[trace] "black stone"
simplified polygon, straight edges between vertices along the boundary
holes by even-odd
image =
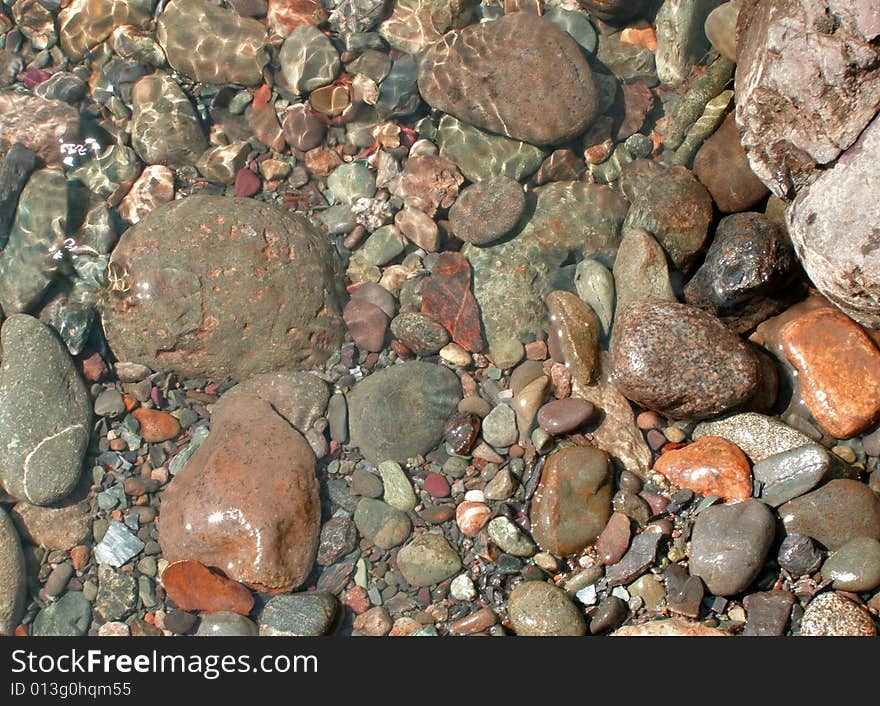
[[[822,555],[811,538],[797,534],[789,534],[783,541],[780,547],[777,558],[779,565],[793,576],[798,577],[811,574],[818,570],[822,562]]]
[[[623,622],[627,614],[627,604],[621,599],[613,595],[609,595],[600,602],[596,610],[593,614],[590,624],[590,632],[594,635],[614,629]]]

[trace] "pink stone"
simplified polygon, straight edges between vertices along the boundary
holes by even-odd
[[[450,494],[450,485],[444,476],[438,473],[430,473],[425,479],[424,484],[424,488],[427,493],[433,497],[438,498],[448,497]]]
[[[261,184],[260,178],[253,172],[249,169],[243,168],[236,173],[234,189],[235,196],[244,197],[252,197],[260,190]]]

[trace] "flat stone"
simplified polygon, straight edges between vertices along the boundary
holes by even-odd
[[[338,53],[329,38],[313,25],[301,25],[287,36],[278,55],[282,73],[287,84],[297,93],[304,93],[329,84],[335,79],[341,67]]]
[[[92,535],[92,518],[88,503],[82,501],[82,493],[76,492],[62,503],[47,507],[21,502],[11,508],[11,516],[21,537],[30,543],[52,550],[70,551],[73,547],[89,542]]]
[[[142,220],[151,212],[163,204],[170,202],[174,197],[174,175],[171,169],[163,165],[150,165],[145,168],[117,207],[117,211],[122,218],[133,224]]]
[[[582,636],[587,632],[584,617],[564,591],[554,585],[541,581],[526,581],[517,585],[510,594],[508,605],[509,616],[514,629],[519,636]]]
[[[417,501],[412,485],[408,477],[399,464],[393,461],[386,461],[378,465],[379,474],[382,478],[384,490],[383,499],[387,504],[404,512],[409,512],[415,508]]]
[[[525,208],[525,196],[519,181],[499,174],[471,185],[462,191],[449,210],[449,221],[455,235],[459,239],[479,246],[490,244],[511,232],[517,224]]]
[[[98,564],[104,564],[114,567],[120,567],[139,554],[144,548],[145,544],[122,523],[116,520],[111,520],[109,527],[101,540],[94,549],[94,556]]]
[[[590,67],[577,44],[568,34],[549,21],[528,13],[514,13],[491,23],[471,25],[462,30],[450,32],[426,51],[420,62],[419,90],[423,98],[433,107],[479,128],[538,145],[562,142],[582,134],[597,115],[597,91]],[[544,78],[552,73],[559,85],[567,86],[564,92],[554,91]],[[525,60],[524,47],[529,47],[531,59]],[[549,104],[555,107],[549,113],[542,107]]]
[[[671,286],[665,252],[658,242],[644,229],[624,229],[623,236],[613,269],[616,298],[615,318],[619,317],[620,313],[631,302],[651,300],[670,301],[678,301]]]
[[[807,637],[825,637],[876,636],[876,628],[869,613],[840,593],[828,592],[816,596],[807,607],[801,621],[800,635]]]
[[[718,637],[729,636],[727,632],[706,626],[701,623],[689,621],[678,618],[670,618],[672,619],[656,620],[637,625],[623,627],[613,632],[610,636],[627,637]]]
[[[71,591],[63,595],[55,602],[40,610],[34,622],[33,629],[33,635],[43,637],[78,637],[86,634],[91,623],[92,617],[92,605],[80,591]]]
[[[663,536],[660,528],[652,524],[634,538],[629,548],[620,560],[606,569],[606,577],[609,586],[614,586],[628,584],[645,572],[654,561],[659,543]]]
[[[95,603],[95,610],[107,621],[121,620],[127,616],[136,608],[138,596],[137,589],[137,583],[132,575],[116,571],[108,565],[100,566],[98,577],[98,591]]]
[[[720,596],[732,596],[745,590],[759,574],[776,533],[774,516],[763,503],[751,498],[735,504],[710,506],[698,514],[692,533],[690,556],[690,570],[692,574],[701,577],[712,594]]]
[[[654,465],[654,471],[661,474],[678,487],[689,489],[702,496],[716,495],[726,501],[738,501],[751,497],[752,491],[751,471],[748,460],[741,450],[723,438],[710,436],[703,438],[684,447],[663,453]]]
[[[769,456],[753,467],[754,478],[762,483],[760,498],[770,506],[775,507],[804,494],[816,486],[831,466],[831,459],[827,451],[817,444],[810,444]]]
[[[615,564],[621,560],[629,547],[631,533],[630,518],[622,513],[614,512],[596,542],[596,550],[605,565]]]
[[[803,534],[818,541],[830,550],[835,551],[855,537],[867,537],[880,540],[880,500],[867,485],[858,481],[846,479],[837,479],[829,482],[818,489],[790,501],[780,507],[778,511],[788,533]]]
[[[569,447],[556,452],[547,457],[533,502],[530,515],[533,535],[540,546],[545,550],[560,556],[576,553],[595,542],[605,526],[611,513],[611,500],[612,488],[609,458],[605,452],[591,447]]]
[[[870,537],[855,537],[847,542],[826,560],[821,569],[823,579],[829,579],[833,582],[832,587],[838,590],[854,592],[861,592],[872,591],[880,585],[880,542]]]
[[[254,604],[254,599],[249,590],[240,584],[211,571],[204,565],[192,560],[184,560],[171,563],[162,573],[162,584],[168,596],[179,608],[189,611],[203,611],[211,613],[219,611],[233,612],[245,616],[249,614]]]
[[[398,567],[406,580],[414,586],[431,586],[451,577],[461,570],[462,565],[458,554],[445,537],[431,533],[425,533],[418,536],[399,551],[397,558]]]
[[[328,566],[355,549],[357,541],[357,531],[352,519],[344,516],[330,518],[322,527],[316,561],[319,565]]]
[[[747,614],[746,625],[742,633],[746,636],[777,636],[784,635],[788,626],[791,610],[795,602],[795,597],[787,591],[768,591],[751,594],[745,597],[744,604]]]
[[[773,455],[801,447],[813,443],[810,438],[775,418],[752,412],[729,415],[722,419],[704,422],[697,425],[691,435],[694,440],[710,436],[719,436],[728,440],[739,448],[756,464]]]
[[[335,623],[339,609],[338,600],[331,594],[323,592],[306,592],[297,594],[276,596],[268,601],[258,617],[259,636],[286,637],[311,637],[329,634]]]
[[[360,534],[366,539],[381,549],[389,549],[403,544],[412,532],[412,524],[406,513],[382,501],[370,498],[364,498],[359,501],[354,516],[354,522]]]
[[[52,330],[30,316],[19,314],[6,319],[0,332],[3,352],[2,367],[0,371],[0,480],[6,491],[18,499],[39,505],[48,505],[62,500],[72,492],[79,480],[89,436],[92,417],[92,404],[86,389],[67,352]]]
[[[527,535],[508,518],[501,516],[493,519],[488,523],[488,533],[491,540],[506,553],[515,556],[533,556],[537,551],[537,547]]]

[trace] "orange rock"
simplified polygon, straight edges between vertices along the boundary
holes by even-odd
[[[168,596],[182,609],[188,611],[203,611],[207,612],[228,611],[247,616],[253,607],[254,600],[250,591],[241,584],[215,573],[199,562],[188,560],[171,563],[162,574],[162,584]]]
[[[176,417],[166,412],[145,408],[141,408],[134,411],[132,415],[140,424],[140,436],[148,443],[162,442],[176,437],[180,431],[180,424]]]
[[[98,353],[95,353],[81,361],[82,371],[84,379],[90,382],[96,382],[103,378],[107,373],[108,369],[104,361]]]
[[[492,515],[492,510],[482,502],[464,501],[456,509],[456,524],[464,535],[470,537],[475,537],[488,522]]]
[[[422,627],[422,625],[412,618],[406,617],[401,617],[395,621],[391,630],[388,636],[407,636],[414,632]]]
[[[77,545],[70,550],[70,555],[72,560],[73,568],[78,571],[84,568],[88,563],[90,555],[90,548],[85,545]]]
[[[298,27],[306,24],[317,25],[327,19],[327,14],[318,0],[269,0],[267,12],[267,18],[273,30],[281,36],[286,38]]]
[[[845,439],[857,435],[880,419],[880,351],[861,327],[837,309],[822,308],[811,311],[786,325],[780,333],[781,350],[798,372],[801,397],[817,422],[832,438]]]
[[[747,457],[738,447],[723,438],[715,436],[708,436],[679,449],[672,450],[660,456],[654,466],[654,470],[662,475],[678,487],[689,489],[703,496],[716,495],[727,501],[743,500],[750,497],[752,493],[751,471]]]
[[[125,411],[130,413],[133,410],[138,407],[139,403],[136,398],[132,395],[127,393],[123,393],[123,399],[125,407]]]
[[[619,36],[620,41],[631,44],[645,47],[651,51],[656,51],[657,47],[657,40],[655,32],[652,27],[641,28],[631,27],[627,27],[622,30]]]

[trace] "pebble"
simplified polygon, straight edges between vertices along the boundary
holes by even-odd
[[[739,0],[731,0],[722,3],[713,9],[706,18],[704,28],[706,36],[716,50],[728,59],[735,62],[737,53],[736,32],[737,19],[739,12]]]
[[[71,563],[65,562],[55,566],[45,583],[44,587],[46,592],[50,596],[59,596],[65,589],[69,581],[74,576],[74,569]]]
[[[27,590],[25,557],[22,551],[21,543],[11,519],[4,509],[0,509],[0,635],[11,636],[18,625],[24,611]]]
[[[393,461],[387,461],[379,464],[378,470],[381,477],[384,490],[382,498],[388,505],[407,513],[415,508],[417,501],[411,482],[399,464]]]
[[[596,550],[603,563],[607,565],[615,564],[620,561],[629,547],[631,532],[629,517],[616,511],[610,516],[609,520],[596,542]]]
[[[665,575],[667,594],[667,604],[671,612],[695,619],[699,617],[701,604],[704,596],[704,586],[702,580],[696,576],[691,576],[685,568],[678,564],[670,564],[665,571]]]
[[[655,559],[658,546],[663,535],[659,527],[649,526],[634,538],[629,548],[620,560],[607,568],[606,577],[609,586],[618,586],[630,583],[648,569]]]
[[[226,611],[217,611],[203,616],[195,635],[199,637],[256,637],[260,633],[257,625],[251,620],[239,614]],[[166,628],[168,623],[166,617]]]
[[[283,637],[315,637],[329,634],[335,625],[340,606],[336,597],[329,593],[315,591],[285,595],[276,595],[268,601],[260,613],[257,622],[260,636]]]
[[[526,581],[517,585],[510,594],[508,602],[508,609],[510,620],[518,636],[583,636],[586,632],[585,618],[563,590],[551,584],[541,581]]]
[[[665,251],[649,232],[640,228],[627,228],[624,232],[613,267],[616,298],[615,318],[619,319],[621,314],[628,304],[639,301],[653,300],[677,302],[672,286]]]
[[[880,542],[870,537],[855,537],[844,544],[826,560],[822,566],[821,572],[823,579],[832,580],[834,589],[859,593],[875,590],[880,584]]]
[[[433,497],[438,498],[442,498],[449,497],[451,491],[449,483],[443,475],[438,473],[432,472],[426,476],[423,487],[426,492]]]
[[[76,637],[85,635],[92,621],[92,605],[84,596],[82,592],[76,591],[71,591],[66,593],[55,602],[40,610],[33,623],[33,635],[41,637],[47,636],[70,637]]]
[[[331,83],[336,77],[341,67],[338,53],[328,37],[312,25],[301,25],[291,32],[282,45],[279,57],[282,74],[287,84],[297,93],[302,94]]]
[[[466,500],[457,506],[456,511],[456,523],[458,527],[465,536],[472,537],[476,537],[482,528],[487,524],[493,513],[491,509],[482,502],[477,502]]]
[[[798,577],[810,575],[819,569],[823,556],[811,538],[797,533],[789,533],[784,539],[779,548],[777,560],[781,568],[787,571],[793,576]]]
[[[721,419],[697,424],[691,435],[694,441],[709,436],[718,436],[727,440],[742,450],[749,458],[753,464],[757,464],[770,456],[813,443],[810,438],[777,419],[753,412],[746,412],[725,417]]]
[[[517,426],[519,430],[519,440],[521,445],[527,439],[535,420],[536,415],[547,394],[550,382],[550,377],[543,375],[529,382],[518,394],[514,396],[512,404],[516,417]]]
[[[788,626],[792,607],[795,602],[795,597],[787,591],[774,590],[750,594],[745,597],[743,604],[747,614],[746,624],[742,634],[746,636],[777,636],[784,635]]]
[[[757,391],[760,380],[759,359],[755,353],[734,333],[714,317],[699,309],[675,302],[642,301],[631,304],[617,319],[611,342],[614,384],[629,400],[672,418],[704,418],[714,416],[747,402]]]
[[[405,541],[412,531],[412,525],[408,516],[403,512],[379,500],[364,498],[358,503],[354,516],[354,521],[360,534],[366,539],[379,548],[387,550],[400,545]]]
[[[592,384],[598,366],[600,326],[598,318],[589,305],[572,293],[563,291],[556,291],[547,296],[546,301],[549,314],[548,346],[554,359],[564,363],[574,379],[583,385]]]
[[[614,631],[611,635],[621,637],[722,637],[730,634],[717,628],[707,626],[702,623],[689,621],[678,618],[669,618],[671,619],[656,620],[637,625],[625,626]]]
[[[497,175],[471,185],[461,192],[449,211],[449,221],[453,232],[459,240],[479,246],[489,245],[510,233],[516,226],[525,209],[525,195],[519,182],[507,176]]]
[[[576,266],[574,281],[578,296],[591,307],[598,318],[601,326],[602,336],[606,337],[610,334],[616,296],[614,276],[612,272],[599,261],[592,259],[585,259]]]
[[[558,451],[547,457],[533,502],[530,515],[533,535],[542,549],[560,556],[576,553],[595,542],[605,526],[611,513],[611,501],[612,489],[609,458],[605,452],[591,447],[570,447]]]
[[[240,584],[212,572],[208,568],[196,561],[186,560],[173,562],[162,573],[162,584],[166,593],[180,609],[191,611],[202,611],[210,613],[220,611],[226,611],[248,616],[255,602],[249,590]]]
[[[369,352],[379,352],[384,348],[389,322],[387,314],[377,306],[363,298],[352,298],[345,306],[342,313],[342,317],[352,338],[360,349]]]
[[[880,540],[880,500],[867,485],[858,481],[846,479],[835,479],[815,490],[788,502],[781,506],[778,511],[788,533],[803,534],[819,542],[834,552],[852,539],[858,537],[867,537]]]
[[[626,587],[631,596],[636,596],[642,599],[644,609],[648,611],[657,611],[666,598],[667,594],[663,584],[650,574],[646,574],[641,576]]]
[[[418,536],[398,552],[397,559],[398,567],[408,583],[415,586],[431,586],[451,577],[461,570],[462,566],[458,553],[443,536],[431,533],[425,533]]]
[[[486,500],[505,500],[511,497],[515,493],[517,486],[517,481],[510,471],[508,467],[503,467],[489,482],[484,489]]]
[[[489,608],[481,608],[457,620],[450,625],[450,634],[457,635],[467,635],[484,632],[498,623],[498,616]]]
[[[416,355],[427,356],[437,354],[450,340],[449,334],[442,326],[426,315],[415,312],[401,313],[391,321],[390,329],[393,335]]]
[[[98,590],[95,602],[95,611],[106,620],[122,620],[135,610],[138,598],[137,583],[132,575],[117,571],[108,566],[100,566],[98,576]]]
[[[326,131],[326,127],[305,104],[296,103],[287,107],[282,120],[282,128],[285,139],[290,146],[302,152],[307,152],[319,146],[323,141]]]
[[[817,444],[809,444],[765,458],[754,466],[753,471],[756,480],[762,484],[760,498],[770,506],[777,507],[788,501],[798,497],[809,491],[819,483],[831,465],[831,459],[827,451]]]
[[[481,430],[484,441],[495,448],[506,448],[516,443],[518,438],[516,414],[509,404],[499,403],[482,421]]]
[[[174,438],[180,433],[180,425],[178,419],[168,412],[141,407],[133,411],[132,416],[140,423],[139,434],[146,443],[160,443]]]
[[[690,556],[690,572],[702,578],[711,593],[720,596],[732,596],[745,590],[759,574],[775,537],[775,519],[766,506],[753,498],[738,503],[708,507],[698,515],[693,528]]]
[[[117,212],[123,219],[132,223],[136,223],[143,219],[151,212],[163,204],[174,199],[174,175],[171,169],[163,165],[150,165],[145,168],[117,207]]]
[[[536,554],[537,548],[534,543],[519,527],[506,517],[500,516],[490,520],[487,528],[490,539],[504,552],[513,556],[528,557]]]
[[[606,632],[615,628],[620,625],[626,617],[628,610],[626,602],[615,596],[609,595],[601,600],[597,608],[591,616],[590,625],[590,633],[594,635]]]
[[[833,591],[816,596],[807,607],[802,618],[800,636],[817,637],[876,636],[876,629],[870,614],[862,608],[841,594]]]
[[[797,372],[801,397],[815,419],[829,435],[841,439],[852,437],[872,426],[880,416],[880,351],[864,330],[839,310],[819,307],[786,324],[780,335],[782,351]]]
[[[95,560],[100,564],[104,564],[115,567],[120,567],[139,554],[144,548],[145,544],[122,523],[114,519],[110,523],[109,527],[103,537],[94,549]]]
[[[319,565],[329,566],[353,550],[357,543],[357,531],[352,519],[347,516],[337,516],[331,518],[322,526],[316,560]]]
[[[752,478],[748,460],[741,450],[721,437],[711,436],[705,437],[679,449],[671,450],[661,455],[654,465],[654,471],[661,474],[676,486],[689,489],[702,496],[716,495],[727,501],[740,501],[752,496]]]
[[[450,595],[455,599],[461,601],[472,601],[476,599],[477,593],[472,580],[467,574],[461,574],[451,581],[450,588]]]
[[[93,408],[95,416],[116,417],[121,416],[126,411],[124,401],[121,394],[116,389],[109,389],[103,391],[95,400]]]

